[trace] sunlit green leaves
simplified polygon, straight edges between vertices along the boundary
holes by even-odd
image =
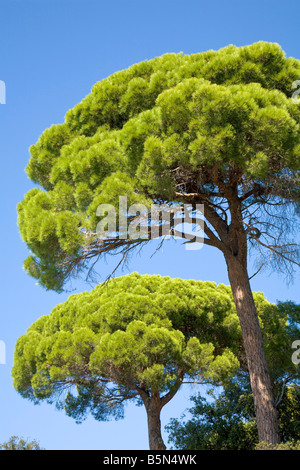
[[[220,383],[233,374],[239,364],[236,355],[241,343],[238,321],[229,320],[237,317],[233,305],[233,301],[224,286],[216,286],[213,282],[183,281],[160,276],[140,275],[134,273],[99,285],[91,291],[69,296],[67,301],[56,306],[48,316],[44,316],[37,320],[19,340],[16,345],[13,370],[14,386],[23,396],[35,400],[46,399],[51,401],[60,400],[61,391],[76,386],[93,387],[90,401],[98,386],[97,402],[114,407],[114,395],[107,401],[111,391],[108,384],[125,394],[140,388],[150,393],[164,393],[172,389],[185,376],[191,376],[194,381]],[[86,406],[68,395],[71,408]]]
[[[76,258],[91,240],[82,236],[82,232],[88,230],[95,233],[97,224],[96,210],[99,204],[113,204],[117,209],[119,196],[127,196],[130,203],[149,203],[154,200],[178,201],[178,181],[173,177],[177,167],[186,173],[193,173],[193,185],[197,188],[204,180],[206,185],[213,185],[211,169],[217,167],[221,178],[227,179],[227,169],[232,166],[243,175],[243,183],[247,188],[253,182],[263,185],[271,180],[276,193],[276,182],[282,171],[292,171],[294,180],[299,169],[300,107],[291,101],[292,83],[300,77],[300,62],[285,56],[278,44],[259,42],[245,47],[229,46],[219,50],[187,55],[181,54],[169,54],[136,64],[96,83],[89,94],[65,115],[65,123],[53,125],[43,133],[35,145],[30,146],[30,158],[27,168],[28,176],[46,191],[30,190],[18,207],[20,232],[32,253],[23,267],[47,288],[62,290],[69,275],[62,268],[65,261]],[[299,191],[296,187],[293,196],[299,201]],[[280,185],[280,195],[285,189]]]

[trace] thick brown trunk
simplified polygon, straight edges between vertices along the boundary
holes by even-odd
[[[237,311],[239,318],[241,327],[244,346],[247,358],[250,379],[254,400],[259,440],[273,444],[278,444],[280,441],[277,411],[274,402],[272,387],[264,349],[262,334],[250,285],[247,270],[235,256],[233,255],[226,259],[227,263],[229,278]]]
[[[146,408],[147,414],[148,426],[149,446],[150,450],[165,450],[166,448],[162,438],[161,431],[161,420],[160,422],[161,405],[159,397],[154,396],[147,400]]]

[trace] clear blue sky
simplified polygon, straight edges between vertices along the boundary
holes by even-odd
[[[29,157],[28,148],[50,124],[62,122],[66,111],[88,94],[94,83],[137,62],[170,52],[182,52],[186,54],[221,48],[229,44],[240,46],[261,40],[279,43],[288,55],[300,59],[299,42],[299,20],[300,8],[298,0],[241,1],[163,0],[158,1],[128,0],[94,1],[88,0],[0,0],[0,79],[6,82],[6,105],[0,105],[1,227],[1,285],[0,339],[6,343],[6,364],[0,366],[0,442],[4,442],[13,434],[40,441],[41,445],[47,449],[79,449],[132,450],[148,448],[145,412],[142,408],[128,407],[124,421],[100,423],[90,419],[80,425],[49,405],[35,406],[20,397],[12,388],[11,369],[15,342],[37,318],[50,312],[53,307],[67,298],[67,294],[60,295],[42,290],[22,269],[22,262],[29,254],[19,235],[16,222],[16,205],[32,186],[24,171]],[[168,242],[161,252],[150,258],[151,250],[144,250],[144,256],[133,259],[130,265],[130,271],[228,283],[224,260],[213,248],[205,247],[199,251],[188,252],[178,243]],[[252,280],[252,289],[264,292],[269,301],[289,299],[300,303],[299,271],[292,286],[288,286],[275,274],[260,274]],[[166,407],[161,418],[164,426],[172,416],[179,417],[189,404],[188,395],[197,391],[186,389]],[[109,263],[103,266],[103,279],[109,272],[113,265]],[[77,283],[78,291],[87,290],[89,286]]]

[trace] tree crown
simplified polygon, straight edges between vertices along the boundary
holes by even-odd
[[[300,75],[300,62],[292,58],[286,58],[278,44],[260,42],[246,47],[229,46],[220,50],[189,55],[169,54],[134,65],[95,84],[90,94],[66,114],[64,123],[53,125],[43,133],[36,144],[31,146],[27,172],[30,178],[41,187],[30,190],[18,206],[18,221],[21,234],[33,254],[25,261],[25,269],[47,288],[60,290],[71,274],[87,266],[88,262],[99,255],[125,247],[125,251],[141,242],[100,243],[95,233],[98,218],[96,212],[99,204],[108,203],[118,207],[120,195],[127,196],[128,204],[139,203],[149,205],[153,202],[203,203],[211,225],[206,227],[207,243],[220,247],[220,237],[225,237],[225,225],[233,214],[234,198],[241,203],[250,238],[256,242],[263,231],[270,235],[270,225],[258,225],[258,218],[250,207],[266,207],[266,203],[299,202],[300,108],[291,100],[292,84]],[[285,253],[283,246],[273,243],[279,253]],[[290,249],[287,256],[297,257]]]
[[[139,275],[135,273],[101,284],[91,291],[70,296],[67,301],[56,306],[50,315],[38,319],[18,341],[16,346],[13,371],[14,385],[21,395],[36,402],[44,399],[62,404],[68,413],[79,419],[90,409],[97,419],[105,419],[111,415],[120,416],[124,400],[139,400],[145,393],[148,397],[159,393],[162,398],[176,391],[184,379],[220,383],[233,373],[239,365],[237,355],[240,348],[239,339],[239,325],[227,287],[208,282],[186,281],[158,276]]]

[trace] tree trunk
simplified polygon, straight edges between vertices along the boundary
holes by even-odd
[[[161,407],[160,397],[153,396],[147,400],[146,407],[148,426],[149,446],[150,450],[165,450],[166,448],[162,438],[161,431],[161,423],[160,419]]]
[[[231,255],[226,257],[229,278],[234,299],[241,326],[243,341],[248,363],[251,387],[253,393],[259,439],[261,441],[273,444],[278,444],[280,440],[277,411],[275,406],[271,381],[265,354],[262,335],[250,285],[247,270],[235,256]]]

